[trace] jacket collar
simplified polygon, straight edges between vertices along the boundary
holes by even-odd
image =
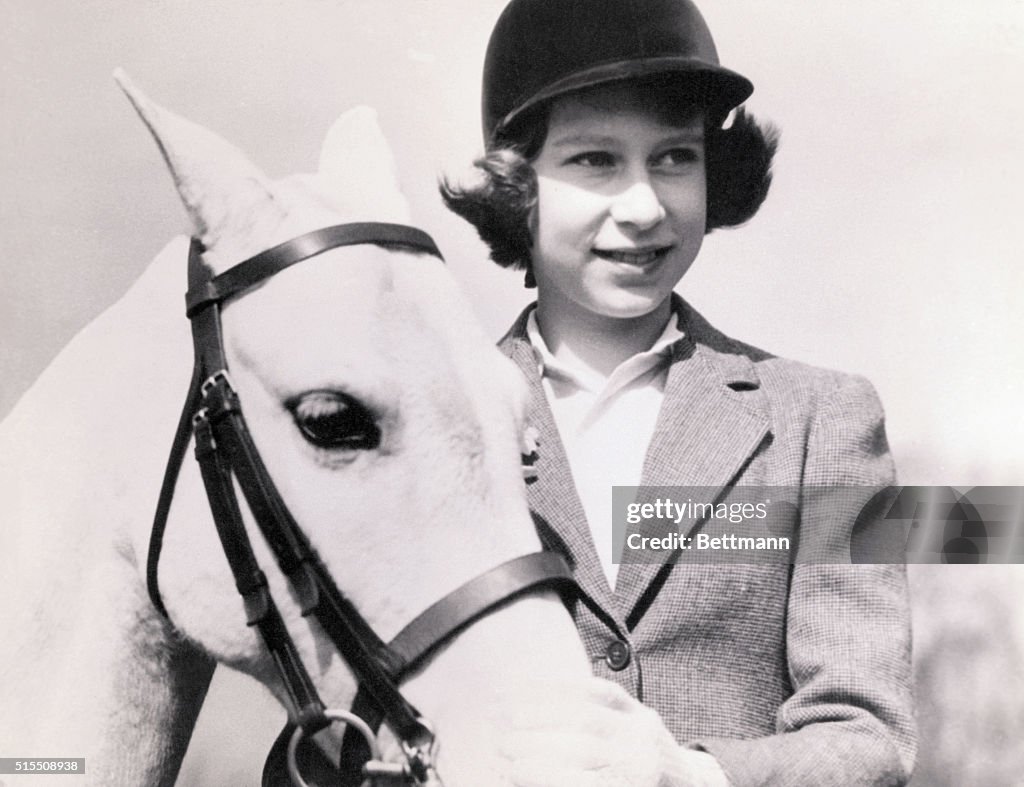
[[[673,308],[684,336],[672,346],[672,356],[662,405],[642,471],[642,487],[669,486],[723,488],[733,481],[768,434],[769,425],[751,352],[719,332],[677,295],[673,294]],[[610,588],[596,553],[589,528],[541,382],[536,356],[526,334],[526,320],[532,305],[524,311],[498,345],[520,367],[527,380],[531,394],[527,422],[539,431],[540,443],[536,465],[537,477],[528,484],[528,497],[543,540],[564,552],[573,564],[580,587],[624,628],[627,620],[632,628],[642,613],[637,604],[664,564],[622,564],[614,594]],[[692,531],[699,521],[680,522],[680,532]]]

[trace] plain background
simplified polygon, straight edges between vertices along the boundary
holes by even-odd
[[[748,108],[783,129],[773,191],[761,212],[743,229],[713,233],[679,290],[723,331],[782,355],[867,375],[887,406],[889,435],[903,483],[962,486],[1024,483],[1024,327],[1020,185],[1024,180],[1024,4],[1021,0],[907,1],[705,0],[702,6],[725,64],[751,78],[757,87]],[[109,77],[121,65],[159,102],[223,134],[274,176],[313,168],[323,133],[340,112],[359,102],[374,105],[394,148],[415,216],[437,239],[491,334],[497,338],[529,298],[519,276],[495,268],[469,226],[445,211],[435,191],[439,173],[464,174],[481,146],[478,112],[480,70],[487,37],[503,0],[151,0],[139,3],[0,0],[5,22],[0,32],[0,210],[3,253],[0,257],[0,415],[4,414],[69,337],[124,292],[170,236],[187,231],[187,223],[155,147]]]

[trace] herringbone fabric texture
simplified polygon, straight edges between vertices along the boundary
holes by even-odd
[[[536,359],[525,335],[526,311],[499,344],[526,375],[532,395],[528,421],[541,433],[536,477],[527,486],[538,531],[548,546],[566,554],[586,595],[573,613],[596,674],[616,681],[658,712],[680,743],[712,753],[736,786],[899,785],[908,780],[916,745],[911,692],[909,611],[904,568],[900,565],[728,565],[688,564],[622,565],[614,593],[602,572],[541,385]],[[807,487],[819,485],[880,486],[895,482],[880,402],[867,380],[782,359],[724,336],[679,298],[674,302],[685,338],[676,343],[658,424],[644,463],[644,485],[730,488],[734,486]],[[798,512],[799,548],[849,538],[859,511],[811,501]],[[606,649],[616,639],[629,644],[632,659],[618,672],[607,666]],[[860,521],[857,529],[884,524]],[[704,525],[684,522],[681,530]]]

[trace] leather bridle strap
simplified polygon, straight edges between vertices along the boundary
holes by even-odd
[[[431,606],[401,630],[387,645],[395,658],[394,669],[396,677],[400,679],[419,667],[443,643],[482,617],[521,595],[544,587],[559,590],[568,590],[576,587],[570,570],[563,556],[552,552],[537,552],[514,558],[474,578]]]
[[[315,616],[359,681],[387,710],[388,723],[397,736],[415,746],[428,744],[432,737],[417,711],[400,693],[396,685],[387,678],[387,648],[347,598],[343,596],[287,509],[261,459],[246,425],[237,397],[226,373],[217,371],[204,384],[203,401],[208,412],[217,446],[242,490],[256,523],[271,549],[280,568],[296,591],[303,614]],[[312,729],[325,725],[322,704],[317,697],[312,703],[297,706],[299,720],[306,719],[302,726]],[[297,696],[309,696],[306,687],[313,685],[303,670],[289,692]],[[193,316],[193,328],[202,331],[207,316],[219,308],[214,304]],[[223,491],[234,495],[233,486],[208,486],[206,495],[211,498]],[[287,636],[288,644],[267,641],[271,652],[294,647]],[[266,639],[275,631],[269,626],[260,629]],[[248,540],[244,528],[237,531],[236,538]],[[241,586],[245,579],[236,575],[236,582]]]
[[[398,684],[417,669],[442,645],[481,618],[527,593],[546,588],[569,593],[577,587],[570,570],[563,556],[553,552],[538,552],[515,558],[471,580],[427,609],[398,633],[388,644],[389,651],[396,657],[391,678]],[[343,774],[358,772],[358,766],[368,758],[369,751],[364,738],[351,727],[346,729],[343,741],[339,769]],[[372,730],[377,730],[384,719],[384,714],[369,692],[360,687],[350,710],[365,720]]]
[[[213,277],[201,258],[202,245],[194,238],[190,248],[187,307],[192,326],[194,361],[192,380],[163,480],[149,548],[146,583],[155,607],[166,615],[158,588],[157,567],[176,480],[191,431],[196,436],[196,454],[221,543],[244,602],[248,624],[257,627],[274,660],[296,710],[296,722],[309,733],[329,724],[323,705],[273,601],[264,575],[255,558],[235,493],[236,480],[260,530],[297,596],[304,615],[314,615],[354,674],[365,702],[374,709],[375,729],[383,719],[404,746],[411,778],[422,784],[430,778],[433,732],[397,688],[397,681],[458,631],[512,597],[544,586],[573,586],[570,571],[561,557],[548,553],[531,554],[487,572],[436,604],[409,625],[390,645],[385,645],[334,582],[280,496],[252,440],[228,372],[221,331],[220,310],[224,300],[243,293],[275,273],[323,251],[339,246],[370,243],[401,247],[440,256],[432,240],[424,232],[404,225],[361,223],[326,228],[281,244]]]
[[[191,283],[186,298],[186,313],[189,317],[209,303],[220,303],[248,289],[290,266],[335,247],[368,244],[405,247],[444,259],[430,235],[416,228],[404,225],[375,222],[359,222],[332,226],[311,232],[277,245],[246,260],[212,279]]]
[[[195,239],[190,247],[188,309],[192,325],[195,365],[192,381],[201,380],[198,396],[203,406],[192,423],[198,429],[208,421],[212,437],[206,450],[197,455],[225,549],[235,574],[236,583],[246,601],[247,617],[259,629],[296,703],[297,718],[312,730],[326,725],[322,705],[266,590],[259,592],[253,588],[255,560],[241,557],[252,552],[242,522],[232,523],[235,508],[232,472],[238,480],[255,519],[282,569],[301,597],[304,614],[314,613],[359,680],[389,709],[388,722],[398,736],[416,746],[433,738],[416,711],[388,680],[381,665],[386,648],[347,599],[342,596],[285,507],[251,440],[227,371],[219,315],[221,300],[241,293],[297,262],[333,247],[374,242],[379,231],[380,241],[440,256],[430,236],[415,228],[390,224],[359,223],[335,226],[303,235],[246,260],[214,278],[201,259],[202,246]],[[157,510],[165,519],[155,521],[147,571],[151,595],[159,599],[156,565],[170,503],[162,497]],[[181,458],[171,455],[162,490],[173,495],[174,480],[167,477],[181,467]],[[211,457],[223,450],[222,466],[215,466]],[[198,395],[190,390],[186,405],[193,403]]]
[[[302,717],[315,724],[324,711],[323,705],[285,627],[268,588],[266,577],[259,567],[244,528],[244,522],[233,490],[231,469],[217,449],[217,440],[209,411],[199,411],[193,422],[196,440],[196,454],[219,538],[236,582],[236,586],[243,599],[248,625],[257,627],[273,659],[294,706]],[[217,413],[214,417],[219,419],[224,413]]]
[[[420,229],[406,225],[375,222],[361,222],[337,225],[310,232],[264,251],[213,277],[202,261],[203,246],[197,238],[191,238],[188,265],[189,290],[186,296],[186,314],[190,319],[206,306],[219,306],[223,300],[239,294],[292,265],[331,248],[349,245],[379,243],[388,246],[404,247],[444,259],[433,239]],[[220,341],[218,312],[216,331],[206,330],[197,333],[193,320],[194,366],[185,402],[175,432],[158,499],[147,557],[147,590],[154,607],[165,617],[169,617],[159,592],[157,569],[175,486],[192,433],[192,418],[199,407],[202,396],[201,387],[207,376],[227,367]]]
[[[538,552],[512,559],[474,578],[431,606],[399,632],[386,646],[394,657],[390,677],[396,684],[403,681],[441,647],[478,620],[526,594],[546,589],[569,593],[577,588],[564,557],[554,552]],[[361,768],[370,755],[365,739],[352,727],[345,730],[337,772],[328,775],[342,787],[355,787],[362,783]],[[291,737],[295,725],[285,726],[271,750],[264,768],[263,785],[269,787],[279,784],[285,772],[284,757],[287,742]],[[375,732],[384,720],[385,714],[368,691],[360,686],[351,709],[354,714],[364,719]],[[302,769],[305,776],[324,772],[328,766],[318,751],[308,748],[300,752],[305,758]]]

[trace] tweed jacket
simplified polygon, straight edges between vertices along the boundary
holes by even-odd
[[[734,786],[904,784],[909,778],[916,746],[911,693],[909,607],[902,565],[766,565],[622,564],[614,591],[607,585],[542,386],[537,360],[526,334],[527,308],[498,345],[526,375],[531,395],[528,423],[540,432],[535,478],[527,482],[530,503],[541,540],[567,557],[584,594],[571,610],[596,674],[617,682],[654,709],[681,744],[713,754]],[[684,337],[673,345],[662,406],[643,468],[642,485],[728,488],[732,486],[883,485],[894,482],[880,401],[867,380],[782,359],[724,336],[677,296],[674,305]],[[852,530],[854,514],[803,512],[799,528],[827,521],[829,528]],[[700,521],[684,521],[681,531],[700,527]]]

